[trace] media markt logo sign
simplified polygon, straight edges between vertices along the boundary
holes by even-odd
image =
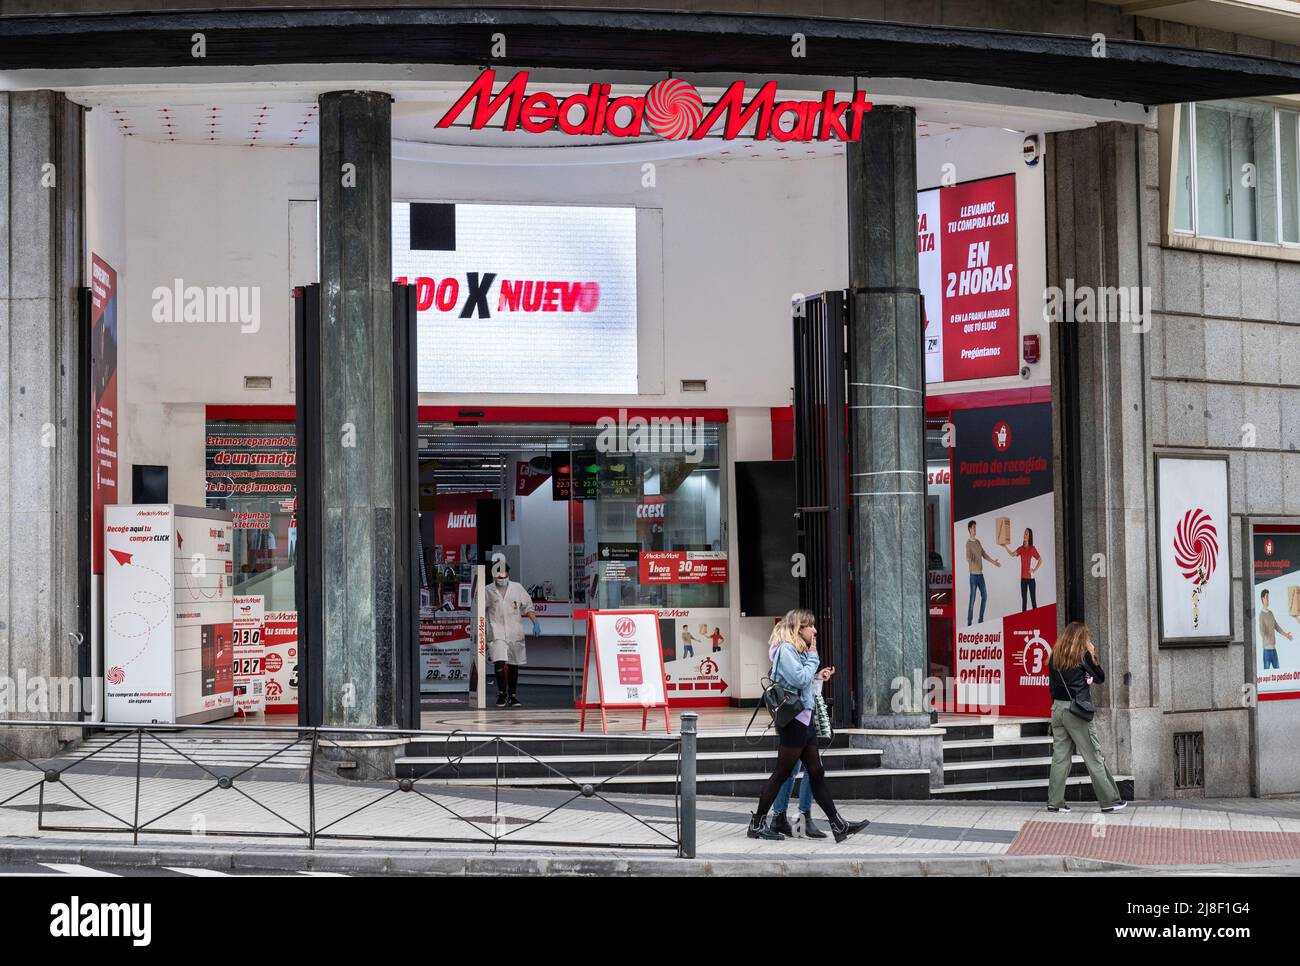
[[[561,99],[546,91],[527,93],[528,71],[517,72],[494,97],[495,70],[485,70],[437,123],[438,128],[451,127],[472,103],[471,128],[479,131],[499,118],[503,130],[544,133],[557,129],[571,135],[606,135],[633,138],[651,131],[667,139],[704,139],[719,121],[724,122],[721,137],[733,141],[753,121],[755,140],[800,141],[860,141],[862,115],[873,107],[860,90],[848,101],[837,101],[834,91],[825,91],[820,100],[776,101],[777,83],[769,80],[746,102],[744,81],[734,81],[706,114],[700,92],[688,82],[674,77],[656,82],[644,96],[613,96],[610,84],[591,84],[587,91]]]

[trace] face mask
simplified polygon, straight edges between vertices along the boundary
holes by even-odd
[[[509,582],[509,578],[498,578],[494,581],[498,587],[504,588],[508,586]]]

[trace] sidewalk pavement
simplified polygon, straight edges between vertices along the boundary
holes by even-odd
[[[237,781],[226,789],[194,768],[164,770],[142,780],[138,819],[145,831],[132,846],[136,807],[134,778],[128,775],[64,773],[59,782],[43,782],[32,768],[0,765],[0,865],[28,862],[281,871],[319,870],[365,874],[834,875],[986,875],[1162,872],[1176,874],[1300,874],[1300,799],[1140,802],[1115,815],[1101,814],[1094,804],[1077,804],[1069,814],[1051,814],[1033,803],[852,801],[839,803],[846,817],[871,819],[868,829],[847,841],[792,839],[777,842],[749,839],[744,830],[753,802],[709,797],[698,802],[696,859],[677,859],[675,802],[652,796],[604,795],[423,783],[409,793],[394,784],[319,779],[315,784],[315,850],[307,846],[313,808],[305,781]],[[37,806],[43,788],[45,828],[38,828]]]

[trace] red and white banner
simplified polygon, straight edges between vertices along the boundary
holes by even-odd
[[[269,714],[296,714],[298,710],[298,620],[296,611],[272,611],[265,614],[263,624],[263,638],[265,653],[263,664],[265,675],[265,711]]]
[[[670,731],[667,698],[667,689],[658,616],[654,610],[591,610],[588,614],[580,724],[580,730],[585,730],[586,709],[599,707],[603,726],[607,732],[606,708],[639,708],[643,710],[643,731],[646,726],[650,708],[664,708],[665,731]]]
[[[264,711],[264,674],[263,670],[264,646],[263,641],[264,597],[260,595],[234,596],[234,706],[237,714],[255,714]]]
[[[951,671],[955,679],[955,702],[946,710],[1046,717],[1050,712],[1048,658],[1055,643],[1057,627],[1054,488],[1051,465],[1052,444],[1051,403],[968,409],[952,413],[956,443],[952,456],[954,634]]]
[[[468,692],[473,656],[471,619],[462,616],[455,619],[429,619],[420,621],[421,693]]]
[[[468,545],[476,545],[478,540],[477,505],[479,499],[490,497],[490,492],[478,493],[454,493],[437,496],[435,523],[435,543],[442,547],[445,561],[454,564],[463,562],[461,556],[462,548]]]
[[[1228,457],[1210,456],[1203,457],[1156,454],[1157,525],[1161,630],[1161,641],[1231,640],[1233,634],[1229,472]]]
[[[728,579],[728,556],[726,551],[644,551],[639,554],[639,576],[641,584],[726,584]]]
[[[176,716],[174,634],[174,524],[171,507],[110,506],[105,510],[104,533],[105,556],[110,561],[104,584],[104,648],[106,712],[108,721],[139,723],[174,722]]]
[[[948,382],[1012,375],[1019,371],[1018,276],[1014,174],[1010,174],[918,192],[918,261],[926,314],[925,341],[926,382]]]
[[[104,507],[118,502],[117,361],[116,271],[98,256],[92,254],[91,284],[92,296],[91,333],[92,459],[93,471],[92,494],[92,573],[104,573]]]

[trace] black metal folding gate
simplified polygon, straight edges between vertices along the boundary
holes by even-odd
[[[860,678],[854,643],[857,637],[852,623],[851,590],[852,584],[848,496],[848,444],[846,418],[847,304],[843,292],[832,291],[795,301],[793,312],[794,354],[794,426],[797,529],[803,576],[799,583],[801,605],[815,614],[823,664],[837,667],[827,695],[835,725],[850,726],[858,721]]]

